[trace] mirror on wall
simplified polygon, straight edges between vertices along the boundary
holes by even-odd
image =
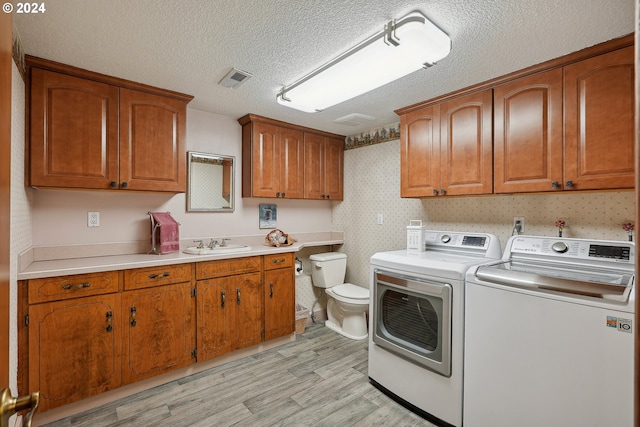
[[[188,184],[186,200],[187,204],[187,211],[193,212],[198,211],[208,212],[212,211],[223,212],[234,212],[234,169],[235,157],[195,152],[188,152]]]

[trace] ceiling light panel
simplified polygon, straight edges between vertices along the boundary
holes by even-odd
[[[307,112],[319,111],[377,88],[427,66],[431,66],[450,53],[451,42],[448,36],[431,22],[421,12],[414,12],[396,21],[391,22],[385,26],[384,30],[369,38],[291,85],[284,87],[277,97],[278,103]]]

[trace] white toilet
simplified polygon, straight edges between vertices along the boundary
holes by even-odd
[[[328,296],[327,307],[327,315],[328,319],[324,324],[329,328],[351,339],[360,340],[367,338],[367,314],[369,306],[369,289],[349,283],[343,283],[346,271],[346,254],[337,252],[310,255],[312,267],[312,281],[314,286],[324,288]]]

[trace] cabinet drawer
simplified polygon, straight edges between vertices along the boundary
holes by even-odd
[[[260,271],[262,266],[260,256],[256,256],[252,257],[249,257],[211,261],[196,263],[196,280],[234,275]]]
[[[294,264],[294,253],[279,253],[281,254],[265,255],[264,258],[264,269],[267,270],[283,268],[288,267],[292,267]]]
[[[128,290],[152,287],[160,285],[172,284],[191,281],[192,277],[192,263],[173,265],[154,267],[143,268],[124,271],[124,289]]]
[[[33,279],[28,281],[28,299],[30,304],[52,301],[117,292],[119,287],[118,276],[118,272],[112,271],[110,272],[105,272],[65,276],[49,278]]]

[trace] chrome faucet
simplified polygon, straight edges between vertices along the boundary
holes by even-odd
[[[219,245],[218,240],[216,240],[212,238],[209,243],[208,246],[208,248],[212,249],[218,246]]]
[[[221,247],[226,247],[227,245],[227,241],[229,241],[232,239],[228,238],[222,238],[222,240],[220,244]]]

